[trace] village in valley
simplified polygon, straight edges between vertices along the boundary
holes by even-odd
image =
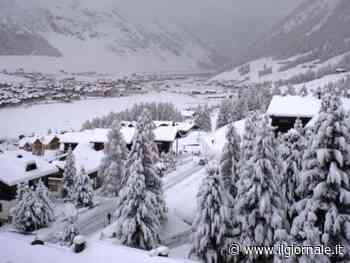
[[[347,90],[338,85],[337,95],[330,96],[328,91],[331,86],[342,82],[337,79],[336,84],[326,83],[316,88],[310,83],[295,88],[291,85],[273,89],[268,86],[258,86],[254,91],[247,85],[222,85],[198,81],[188,89],[189,80],[168,83],[167,89],[158,91],[160,96],[166,94],[168,98],[191,98],[185,104],[169,99],[169,102],[142,102],[132,104],[126,109],[85,120],[79,129],[61,130],[57,127],[47,127],[47,131],[25,131],[18,133],[17,138],[5,137],[0,145],[0,215],[1,229],[0,240],[5,240],[14,246],[29,246],[27,253],[32,254],[30,244],[50,244],[45,253],[51,253],[52,246],[65,250],[72,246],[77,251],[86,245],[96,248],[88,251],[86,257],[94,255],[100,250],[107,251],[105,257],[126,253],[121,246],[115,250],[110,247],[124,245],[147,250],[149,254],[139,255],[142,263],[143,257],[162,256],[184,259],[201,244],[193,243],[192,238],[203,238],[199,220],[211,220],[201,215],[201,209],[216,209],[197,206],[199,199],[212,194],[209,185],[220,187],[218,194],[231,194],[233,198],[245,197],[245,184],[234,177],[230,180],[226,176],[237,176],[246,169],[259,169],[260,159],[270,163],[278,162],[262,173],[287,173],[288,177],[280,177],[280,183],[288,188],[297,183],[297,173],[302,170],[302,152],[307,151],[311,134],[320,129],[320,118],[328,118],[334,114],[343,120],[345,126],[347,115],[339,115],[338,111],[346,112],[350,111],[350,101],[347,97]],[[263,198],[279,198],[292,207],[295,196],[282,196],[276,187],[275,192]],[[226,211],[220,219],[226,228],[216,231],[233,231],[237,226],[225,225],[225,218],[230,211]],[[136,206],[149,206],[147,212],[131,210],[129,202]],[[224,207],[230,208],[229,199],[213,196]],[[271,212],[283,211],[282,203],[276,203]],[[148,228],[147,232],[137,232],[138,225]],[[336,111],[330,113],[325,103],[330,103]],[[146,97],[154,93],[153,89],[140,96]],[[195,91],[200,83],[208,88]],[[223,185],[217,185],[216,179],[222,177]],[[132,102],[135,94],[127,97]],[[253,174],[246,179],[255,180]],[[236,240],[232,237],[222,242]],[[134,220],[141,213],[140,221]],[[134,235],[141,235],[139,239],[134,239]],[[204,196],[197,194],[203,191]]]
[[[183,0],[174,1],[62,0],[52,2],[40,0],[0,0],[0,263],[317,263],[350,263],[350,32],[350,0],[286,0],[282,1],[264,0],[211,1]]]

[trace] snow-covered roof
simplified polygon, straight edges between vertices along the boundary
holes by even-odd
[[[111,129],[96,128],[98,129],[91,129],[78,132],[70,132],[59,136],[61,142],[64,143],[83,143],[96,142],[100,142],[104,143],[108,141],[107,137],[110,130]],[[133,127],[124,126],[126,127],[121,127],[121,132],[127,144],[130,144],[134,135],[136,129]]]
[[[7,185],[12,186],[22,182],[24,182],[46,176],[58,172],[58,169],[52,164],[48,162],[41,157],[35,156],[31,153],[21,150],[17,150],[15,151],[8,151],[0,155],[0,181]],[[26,166],[31,163],[35,163],[37,167],[36,169],[30,171],[26,171]]]
[[[42,143],[46,145],[50,143],[51,143],[52,140],[57,137],[58,138],[61,136],[56,134],[51,134],[49,135],[43,136],[39,136],[25,137],[19,140],[18,142],[18,146],[21,147],[25,146],[25,144],[32,144],[37,140],[38,140]]]
[[[321,100],[311,96],[304,97],[298,96],[274,96],[266,113],[270,116],[298,117],[307,117],[311,118],[318,115],[321,105]],[[350,100],[346,98],[341,98],[342,103],[345,111],[350,111]]]
[[[109,129],[88,129],[90,130],[86,130],[78,132],[70,132],[63,134],[59,136],[61,142],[64,143],[78,143],[99,142],[106,142],[107,140],[107,135],[109,131]]]
[[[177,127],[175,126],[161,126],[155,129],[154,128],[155,141],[161,142],[171,142],[175,140],[179,131]]]
[[[23,138],[18,141],[18,145],[19,147],[23,147],[27,144],[31,144],[37,139],[39,138],[37,137],[25,137]]]
[[[267,113],[270,116],[298,117],[312,117],[316,115],[320,109],[321,101],[316,98],[312,97],[290,96],[274,96],[268,108]]]
[[[55,138],[59,138],[59,135],[55,134],[51,134],[44,136],[40,138],[41,142],[46,145],[50,144]]]
[[[179,122],[175,124],[175,125],[179,131],[183,132],[187,132],[191,130],[194,126],[195,128],[195,123],[193,122]]]
[[[73,154],[75,158],[76,169],[77,168],[79,172],[80,170],[83,166],[87,174],[90,174],[95,172],[98,171],[102,160],[104,156],[104,152],[102,151],[98,151],[94,150],[92,144],[87,142],[82,142],[84,143],[79,143],[77,147],[74,149]],[[64,169],[65,163],[65,161],[53,161],[55,162],[51,162],[61,169]]]

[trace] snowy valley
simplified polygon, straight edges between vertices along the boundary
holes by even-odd
[[[51,4],[43,0],[0,0],[0,263],[93,263],[98,262],[155,263],[317,263],[350,263],[350,46],[349,37],[350,5],[347,0],[316,0],[304,1],[284,19],[254,43],[247,43],[247,51],[232,62],[230,55],[200,39],[196,32],[186,26],[187,21],[159,18],[151,6],[151,19],[142,17],[142,5],[129,14],[119,1],[59,0]],[[214,22],[217,17],[198,3],[198,11]],[[156,0],[153,7],[160,7]]]

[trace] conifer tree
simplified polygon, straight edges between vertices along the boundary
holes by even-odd
[[[148,110],[144,110],[143,114],[142,114],[144,122],[147,137],[147,141],[149,145],[149,147],[151,147],[152,158],[153,163],[155,163],[159,161],[159,153],[157,144],[155,142],[155,137],[154,130],[156,127],[156,126],[149,111]]]
[[[242,171],[238,185],[238,193],[236,203],[237,218],[240,218],[241,227],[240,244],[243,246],[273,246],[283,240],[287,239],[287,222],[285,216],[285,210],[283,206],[282,194],[279,187],[281,179],[276,170],[277,164],[275,148],[274,133],[269,123],[268,117],[264,117],[259,123],[257,127],[258,132],[255,140],[252,155],[247,164],[249,168]],[[272,255],[240,255],[244,257],[243,262],[267,262],[274,259]]]
[[[21,184],[17,191],[17,196],[16,200],[17,204],[13,211],[13,223],[16,228],[21,231],[27,232],[31,232],[40,228],[48,226],[53,219],[52,210],[47,207],[47,206],[32,188],[27,185],[29,184]]]
[[[243,136],[242,141],[241,157],[243,162],[247,161],[252,157],[254,149],[253,150],[254,145],[254,141],[256,136],[257,130],[256,124],[258,120],[258,117],[256,113],[254,113],[248,117],[245,122],[245,131]]]
[[[91,207],[93,204],[93,191],[91,179],[89,177],[86,173],[84,168],[82,166],[82,168],[75,181],[74,190],[75,188],[75,203],[77,207]]]
[[[238,173],[239,173],[238,169],[238,165],[240,160],[240,138],[235,129],[234,125],[232,124],[228,126],[226,134],[226,143],[224,147],[220,162],[220,174],[224,183],[224,187],[229,194],[229,199],[233,201],[236,197],[237,193]]]
[[[210,112],[207,104],[203,108],[201,105],[197,108],[195,115],[195,124],[201,129],[205,131],[211,131],[211,121]]]
[[[287,216],[288,216],[290,223],[292,223],[292,219],[295,212],[294,208],[294,204],[299,200],[298,190],[297,189],[301,182],[301,178],[300,175],[302,168],[303,153],[304,153],[306,146],[306,140],[302,133],[304,133],[301,121],[298,118],[295,123],[294,128],[287,133],[282,136],[282,144],[284,149],[281,155],[283,165],[282,172],[283,179],[282,180],[282,185],[283,193],[285,193],[286,208],[288,212]]]
[[[231,112],[231,110],[233,107],[232,101],[228,99],[226,99],[221,102],[219,110],[218,117],[216,125],[216,129],[218,129],[232,122],[233,120]]]
[[[150,127],[148,124],[147,113],[141,115],[137,125],[137,129],[132,148],[128,156],[127,165],[127,172],[122,185],[123,185],[118,201],[118,208],[116,212],[117,224],[116,232],[123,244],[134,247],[146,249],[154,248],[159,242],[159,232],[161,223],[166,219],[166,209],[161,180],[158,176],[154,164],[153,151],[151,146],[149,131]]]
[[[215,263],[228,262],[227,259],[229,255],[225,252],[228,245],[228,236],[230,236],[230,217],[226,201],[226,197],[224,195],[225,191],[220,178],[218,167],[211,166],[208,168],[207,175],[202,182],[197,199],[197,213],[193,225],[193,237],[192,235],[193,246],[190,252],[190,256],[194,255],[200,259],[203,263]]]
[[[148,250],[156,247],[160,243],[159,233],[161,224],[159,216],[158,201],[157,195],[148,189],[146,185],[145,172],[141,158],[137,158],[131,165],[126,184],[123,187],[118,198],[117,209],[115,213],[116,221],[116,233],[122,244],[133,247]]]
[[[301,262],[348,262],[350,259],[350,249],[348,240],[350,239],[350,185],[349,180],[350,156],[349,149],[350,137],[349,128],[345,120],[345,115],[339,97],[331,95],[326,95],[322,101],[319,116],[313,128],[312,133],[311,140],[305,152],[302,173],[302,181],[300,187],[300,191],[302,199],[296,204],[298,216],[293,220],[292,233],[296,241],[304,245],[322,245],[332,247],[339,245],[344,247],[344,255],[325,255],[314,257],[311,255],[303,255],[300,259]]]
[[[65,199],[70,201],[73,200],[74,192],[74,185],[77,173],[75,163],[75,158],[71,148],[69,148],[64,169],[63,178],[63,182],[62,195]]]
[[[36,185],[35,193],[41,201],[45,207],[45,208],[47,211],[47,216],[48,216],[47,220],[48,222],[52,222],[54,218],[54,206],[49,196],[49,192],[47,188],[43,182],[41,181],[43,180],[39,180],[39,181]]]
[[[122,135],[121,130],[120,132],[121,127],[118,120],[114,121],[111,129],[108,135],[108,141],[105,147],[105,156],[102,162],[99,175],[100,178],[103,177],[103,182],[102,193],[106,195],[112,197],[117,195],[121,187],[121,181],[125,174],[125,163],[127,156],[127,151],[126,144]]]

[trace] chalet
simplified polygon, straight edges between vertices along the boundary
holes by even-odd
[[[49,134],[51,135],[44,136],[42,139],[42,143],[45,150],[58,150],[60,146],[60,142],[59,135],[53,134]]]
[[[37,136],[31,137],[25,137],[21,139],[18,143],[18,147],[19,149],[27,151],[39,156],[44,155],[46,149],[47,150],[58,150],[60,145],[60,143],[59,136],[54,134],[53,134],[41,137]]]
[[[76,146],[73,152],[75,158],[75,162],[77,170],[77,172],[80,172],[81,168],[84,167],[85,171],[92,181],[94,189],[98,188],[100,186],[100,182],[98,179],[98,173],[102,159],[103,159],[104,155],[103,151],[96,151],[92,143],[82,142]],[[52,164],[56,165],[59,169],[59,176],[55,182],[57,190],[61,189],[63,181],[63,175],[65,164],[65,160],[61,160],[59,161],[53,161]]]
[[[30,152],[32,151],[32,145],[34,141],[37,138],[35,137],[24,137],[20,139],[17,144],[19,149]]]
[[[58,176],[58,171],[57,167],[41,158],[23,150],[17,150],[15,151],[8,151],[0,155],[0,169],[3,173],[0,173],[0,221],[7,221],[10,216],[10,209],[15,205],[15,201],[17,186],[19,183],[29,182],[29,184],[33,184],[41,179],[50,189],[51,180]]]
[[[106,142],[108,141],[108,135],[109,129],[96,128],[98,129],[85,130],[80,132],[70,132],[59,136],[61,144],[61,149],[66,153],[70,147],[73,151],[80,143],[92,143],[94,150],[98,151],[102,151]],[[129,125],[121,127],[121,132],[129,149],[131,146],[133,137],[136,129],[132,126]]]
[[[272,126],[277,128],[275,133],[280,132],[284,133],[294,127],[294,124],[297,118],[301,120],[304,126],[317,114],[319,110],[321,105],[321,101],[313,97],[287,96],[274,96],[269,106],[267,111],[267,115],[271,118]]]
[[[40,156],[44,154],[44,144],[43,144],[41,139],[40,138],[36,138],[32,144],[32,151],[33,155],[35,155]]]
[[[284,133],[294,127],[295,120],[298,118],[301,120],[304,126],[309,123],[311,119],[315,118],[318,114],[321,106],[321,100],[314,97],[287,96],[286,96],[274,96],[269,106],[267,111],[267,115],[271,118],[272,126],[276,127],[276,133],[280,132]],[[342,101],[345,112],[346,111],[350,110],[350,100],[342,97]]]

